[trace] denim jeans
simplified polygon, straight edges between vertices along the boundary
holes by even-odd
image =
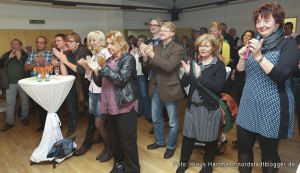
[[[174,150],[176,149],[176,145],[178,133],[179,126],[178,123],[178,102],[176,101],[163,102],[160,97],[158,87],[156,86],[154,90],[154,92],[151,98],[152,114],[152,119],[153,121],[155,134],[156,142],[159,145],[165,145],[166,143],[166,138],[164,125],[163,114],[162,115],[163,106],[165,106],[168,113],[169,121],[169,137],[168,141],[167,148]]]
[[[6,123],[13,124],[14,124],[14,120],[15,108],[17,92],[18,92],[20,97],[21,102],[22,114],[21,112],[22,118],[23,119],[28,119],[29,115],[29,108],[28,97],[27,95],[21,87],[17,84],[9,84],[9,89],[6,89],[6,99],[7,103],[6,116]]]
[[[68,129],[71,130],[75,130],[76,128],[77,120],[78,110],[77,99],[76,82],[74,82],[72,87],[67,97],[67,101],[70,113],[69,121],[68,125]]]
[[[145,117],[147,120],[151,120],[152,119],[151,112],[151,108],[148,93],[148,83],[147,78],[143,75],[138,75],[137,78],[138,96],[138,113],[141,114],[143,113]]]

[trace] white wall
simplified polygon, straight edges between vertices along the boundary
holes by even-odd
[[[237,35],[240,36],[245,30],[250,29],[255,29],[254,24],[252,18],[252,13],[255,8],[260,4],[264,2],[268,2],[270,1],[256,0],[251,0],[241,3],[231,4],[231,5],[202,9],[180,13],[179,17],[179,21],[174,21],[174,22],[178,28],[186,28],[190,27],[199,30],[201,26],[208,27],[210,23],[214,21],[227,23],[228,29],[231,27],[235,27],[237,30]],[[141,14],[136,12],[124,12],[124,29],[144,29],[148,27],[141,24],[146,21],[148,21],[151,17],[155,16],[159,16],[167,20],[170,20],[170,14],[152,13],[145,13]],[[276,0],[285,8],[286,17],[295,17],[299,15],[300,0]],[[298,18],[298,24],[295,32],[300,32],[300,18]],[[187,33],[188,37],[191,34]]]
[[[106,32],[112,29],[117,30],[123,31],[123,13],[121,10],[101,9],[90,10],[84,9],[65,9],[59,8],[45,7],[25,6],[19,5],[1,4],[0,2],[0,29],[71,29],[81,35],[82,38],[86,37],[89,31],[94,30],[101,30]],[[29,24],[29,19],[46,20],[45,24]]]
[[[135,29],[146,29],[149,27],[143,24],[148,21],[150,17],[159,16],[164,19],[170,20],[171,16],[170,14],[156,11],[149,12],[141,11],[124,11],[117,9],[97,9],[67,9],[48,7],[25,6],[0,3],[0,29],[72,29],[83,37],[85,37],[89,31],[99,29],[105,32],[112,30]],[[198,29],[203,26],[207,27],[212,21],[223,22],[227,23],[228,27],[236,27],[239,36],[247,29],[255,29],[251,18],[253,9],[262,3],[268,1],[258,0],[253,0],[240,3],[214,8],[200,9],[192,11],[188,11],[180,14],[179,21],[174,22],[178,28],[191,28]],[[300,0],[277,0],[285,9],[286,17],[295,17],[299,15]],[[38,19],[45,20],[47,24],[29,24],[29,19]],[[106,0],[107,3],[112,3],[121,4],[123,0],[114,0],[112,1]],[[300,21],[298,21],[297,30],[298,34],[300,31]]]

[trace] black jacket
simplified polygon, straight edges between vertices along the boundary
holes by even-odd
[[[190,67],[190,71],[189,75],[184,74],[180,81],[182,86],[182,87],[186,87],[190,85],[188,96],[188,107],[190,107],[192,94],[193,94],[195,90],[196,90],[203,100],[203,104],[208,108],[210,109],[214,109],[218,107],[218,101],[216,100],[207,93],[203,88],[198,85],[197,80],[202,85],[211,91],[218,95],[220,95],[221,92],[225,82],[226,76],[226,71],[224,63],[222,61],[218,60],[216,64],[213,65],[205,70],[201,72],[201,76],[197,79],[195,78],[192,67]]]
[[[99,73],[98,77],[105,77],[115,85],[115,90],[114,88],[116,104],[117,103],[119,105],[123,105],[132,101],[136,99],[137,97],[136,92],[137,94],[136,82],[137,84],[136,73],[137,75],[136,68],[136,61],[133,55],[127,53],[122,55],[115,69],[116,70],[114,70],[107,66],[102,67],[99,71]]]

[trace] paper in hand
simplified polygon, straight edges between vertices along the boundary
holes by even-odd
[[[97,70],[99,66],[96,60],[93,60],[91,56],[87,56],[86,59],[87,59],[87,63],[92,70]]]

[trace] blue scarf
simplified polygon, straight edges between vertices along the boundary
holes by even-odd
[[[283,28],[281,27],[280,27],[276,30],[270,35],[265,38],[264,37],[264,41],[262,47],[262,54],[264,54],[272,49],[278,45],[284,38],[285,37]],[[257,40],[258,38],[258,40],[262,39],[262,36],[258,33],[256,37]]]

